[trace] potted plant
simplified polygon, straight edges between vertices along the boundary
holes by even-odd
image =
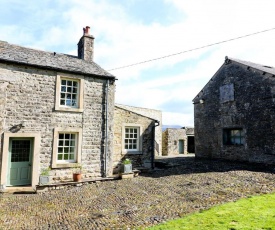
[[[75,164],[73,171],[73,181],[78,182],[80,182],[82,179],[82,165],[80,163],[76,163],[78,164]]]
[[[123,167],[123,173],[131,173],[132,171],[132,161],[130,159],[126,158],[126,159],[122,161]]]
[[[39,184],[41,185],[45,185],[49,184],[49,173],[51,170],[49,167],[47,168],[42,169],[39,177]]]

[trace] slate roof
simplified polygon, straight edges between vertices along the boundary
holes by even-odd
[[[265,72],[268,73],[275,75],[275,68],[270,66],[267,66],[259,64],[254,63],[247,61],[245,61],[233,58],[228,58],[228,59],[241,64],[257,69]]]
[[[266,73],[268,73],[274,76],[275,76],[275,67],[268,66],[260,64],[252,63],[254,62],[244,61],[239,59],[231,58],[226,56],[225,58],[225,62],[214,75],[210,80],[196,96],[192,101],[194,102],[192,103],[197,103],[200,96],[209,83],[215,76],[219,71],[226,63],[228,61],[232,61],[249,67],[262,71]]]
[[[7,42],[0,41],[0,62],[7,62],[27,65],[39,68],[48,69],[64,72],[68,72],[95,76],[107,78],[115,78],[114,76],[103,69],[98,65],[94,62],[90,62],[80,59],[76,56],[70,55],[51,52],[42,51],[34,49],[23,47],[16,45],[10,44]]]

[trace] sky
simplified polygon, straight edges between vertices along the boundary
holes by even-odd
[[[27,47],[53,52],[77,55],[77,44],[83,33],[83,27],[90,26],[91,34],[95,37],[94,52],[94,61],[117,78],[116,85],[116,103],[161,110],[164,125],[194,126],[194,117],[192,100],[210,79],[224,62],[225,56],[267,65],[275,66],[275,4],[275,0],[191,0],[71,0],[0,0],[0,40]],[[189,52],[185,51],[268,29],[274,30]],[[117,68],[173,54],[180,53],[181,54],[125,68]]]

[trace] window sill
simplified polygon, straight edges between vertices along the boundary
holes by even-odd
[[[223,146],[227,146],[236,147],[241,147],[245,145],[243,144],[223,144]]]
[[[57,107],[56,106],[55,111],[66,112],[72,112],[81,113],[85,110],[81,108],[77,108],[63,107]]]
[[[124,150],[124,153],[131,155],[142,155],[143,154],[142,151],[130,151]]]
[[[73,168],[77,166],[79,164],[77,163],[73,162],[75,163],[58,163],[54,165],[52,165],[53,170],[54,169],[67,168]]]

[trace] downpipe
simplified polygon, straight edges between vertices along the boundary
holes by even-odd
[[[152,132],[153,132],[152,135],[152,145],[151,160],[151,169],[154,169],[155,151],[155,128],[160,125],[160,122],[157,120],[154,121],[155,124],[154,124]]]

